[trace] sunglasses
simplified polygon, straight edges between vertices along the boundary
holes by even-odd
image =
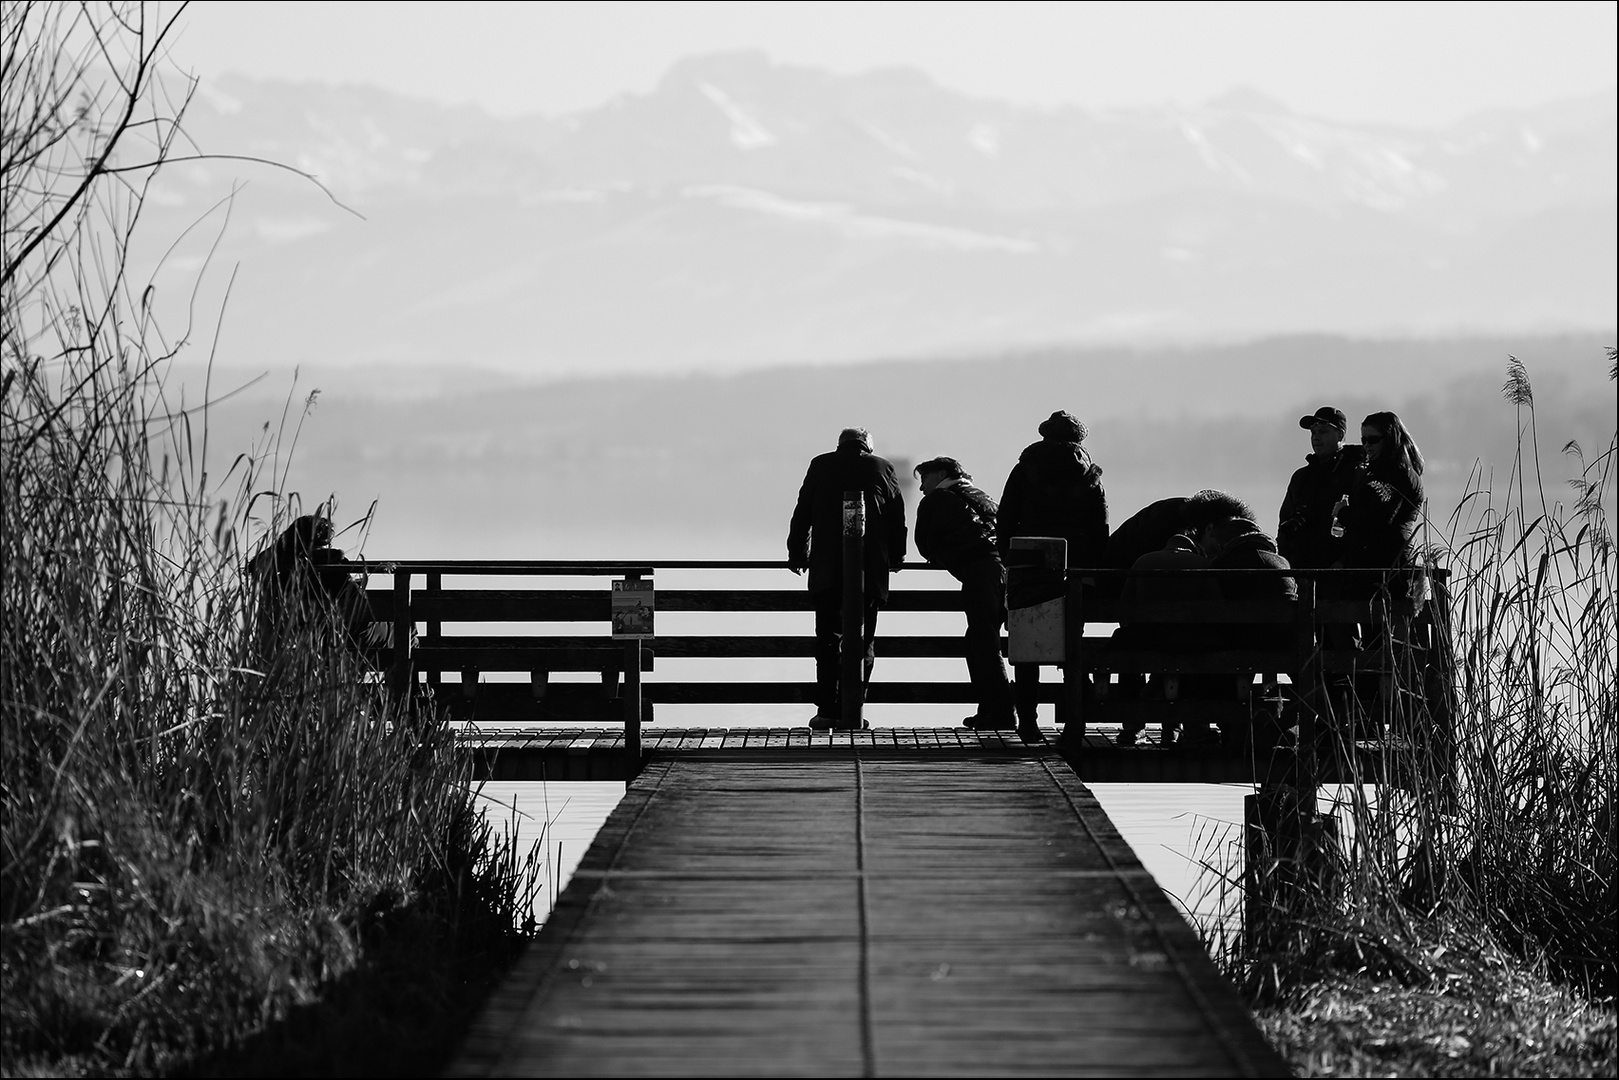
[[[1381,443],[1385,440],[1385,436],[1377,435],[1363,436],[1361,441],[1365,445],[1373,445]]]

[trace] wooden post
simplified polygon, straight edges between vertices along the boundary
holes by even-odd
[[[625,753],[631,777],[639,773],[642,755],[641,717],[642,710],[641,645],[640,640],[630,640],[625,642],[624,664],[625,668],[623,699],[625,742]]]
[[[639,774],[642,762],[642,737],[641,732],[642,698],[641,640],[631,639],[624,642],[624,676],[622,701],[625,738],[624,750],[627,768],[627,777],[632,779]],[[626,573],[626,580],[639,580],[641,575],[632,571]]]
[[[411,683],[414,679],[411,640],[414,623],[411,610],[412,573],[408,570],[396,568],[394,575],[393,665],[390,674],[390,689],[408,715],[414,707]]]
[[[1317,711],[1326,697],[1322,673],[1321,652],[1326,643],[1324,633],[1318,635],[1316,620],[1317,581],[1313,576],[1301,576],[1297,579],[1298,595],[1295,617],[1295,664],[1291,676],[1295,681],[1295,693],[1299,701],[1297,762],[1296,767],[1298,784],[1314,792],[1318,781],[1317,751],[1318,747]]]
[[[1084,690],[1087,673],[1082,669],[1084,618],[1082,600],[1084,583],[1081,576],[1070,569],[1066,571],[1066,598],[1064,606],[1064,623],[1062,695],[1066,717],[1061,736],[1065,745],[1076,750],[1083,747],[1086,728],[1086,718],[1084,712]]]
[[[442,595],[442,572],[430,572],[426,574],[425,590],[436,600]],[[442,633],[442,623],[435,619],[426,623],[426,644],[437,645]],[[436,703],[438,699],[441,683],[441,673],[437,669],[426,672],[426,680]]]
[[[856,730],[861,729],[864,691],[865,650],[864,635],[864,564],[865,500],[862,491],[845,491],[843,495],[842,596],[841,624],[842,634],[840,666],[841,729]]]
[[[1430,725],[1429,744],[1447,812],[1453,812],[1457,793],[1456,761],[1457,749],[1455,722],[1458,671],[1452,632],[1452,608],[1447,571],[1436,570],[1431,573],[1431,590],[1427,609],[1430,619],[1430,652],[1424,674],[1424,696]]]

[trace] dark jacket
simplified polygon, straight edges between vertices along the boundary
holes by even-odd
[[[1215,489],[1203,489],[1189,497],[1171,497],[1149,504],[1117,527],[1108,539],[1105,566],[1127,570],[1143,555],[1161,550],[1178,533],[1196,534],[1206,523],[1236,518],[1255,521],[1254,513],[1244,501],[1229,493]]]
[[[1013,536],[1058,536],[1067,539],[1067,562],[1069,567],[1096,567],[1105,565],[1108,535],[1108,518],[1105,492],[1101,480],[1102,470],[1091,462],[1079,443],[1044,439],[1025,448],[1008,477],[999,506],[998,525],[998,545],[1004,555]]]
[[[1208,566],[1215,570],[1289,570],[1289,562],[1279,554],[1274,541],[1248,519],[1230,519],[1210,526],[1221,545],[1213,553]],[[1233,623],[1208,625],[1208,631],[1224,648],[1249,647],[1284,649],[1293,641],[1296,632],[1291,625],[1274,624]],[[1271,575],[1219,575],[1218,586],[1223,599],[1229,601],[1297,598],[1297,585],[1294,577]]]
[[[1404,462],[1392,457],[1374,462],[1368,461],[1356,474],[1344,520],[1344,566],[1360,568],[1388,568],[1409,566],[1412,561],[1412,541],[1421,518],[1424,496],[1420,476]]]
[[[947,481],[922,497],[916,516],[915,539],[918,552],[929,562],[949,570],[955,570],[981,559],[996,557],[997,504],[986,492],[963,480]]]
[[[889,570],[898,568],[906,556],[907,534],[904,503],[891,462],[850,442],[833,451],[816,456],[809,464],[791,520],[787,544],[789,564],[808,568],[811,593],[842,587],[843,491],[863,491],[865,510],[864,565],[866,595],[887,599]]]
[[[1209,561],[1210,569],[1246,570],[1251,569],[1284,570],[1290,568],[1290,562],[1279,553],[1275,542],[1256,527],[1240,533],[1225,542]],[[1297,584],[1292,576],[1263,576],[1245,577],[1231,576],[1220,579],[1221,594],[1226,600],[1275,598],[1280,599],[1297,599]]]
[[[1364,449],[1357,445],[1346,445],[1331,455],[1309,454],[1305,465],[1293,473],[1281,507],[1277,543],[1278,551],[1295,568],[1326,568],[1343,559],[1342,540],[1331,535],[1333,510],[1340,497],[1348,493],[1355,480],[1356,472],[1364,459]]]
[[[1117,527],[1107,539],[1105,565],[1120,569],[1131,569],[1141,557],[1162,550],[1176,534],[1184,529],[1184,508],[1189,499],[1183,497],[1171,497],[1154,502],[1143,508]]]

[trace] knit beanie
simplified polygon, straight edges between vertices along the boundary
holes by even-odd
[[[1078,419],[1068,412],[1060,410],[1052,413],[1049,418],[1039,425],[1038,430],[1043,439],[1060,442],[1082,442],[1087,433],[1085,426]]]

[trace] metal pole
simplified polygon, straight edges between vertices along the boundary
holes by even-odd
[[[843,586],[841,620],[840,689],[842,727],[856,731],[861,727],[864,690],[865,645],[864,640],[864,568],[865,499],[862,491],[844,491],[843,496]]]

